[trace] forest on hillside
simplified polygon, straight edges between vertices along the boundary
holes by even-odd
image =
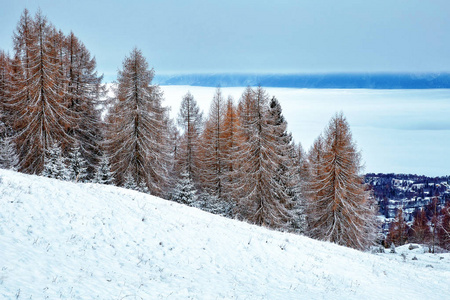
[[[11,55],[0,51],[0,166],[21,172],[77,182],[92,182],[115,185],[136,190],[226,216],[275,229],[305,234],[311,237],[358,249],[366,249],[379,239],[379,225],[376,218],[378,208],[370,187],[363,181],[361,155],[356,146],[348,123],[343,113],[336,113],[308,152],[292,139],[280,103],[275,96],[269,96],[263,87],[247,87],[237,101],[222,94],[221,88],[217,88],[208,115],[203,116],[193,95],[188,92],[181,100],[181,106],[176,120],[171,119],[159,86],[153,83],[155,73],[140,50],[135,48],[124,58],[111,99],[104,100],[105,87],[96,69],[96,60],[73,32],[66,34],[59,30],[39,11],[33,16],[25,9],[13,34],[14,51]],[[441,233],[443,246],[448,247],[450,227],[450,203],[431,225]]]

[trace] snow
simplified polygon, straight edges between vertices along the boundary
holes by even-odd
[[[368,173],[388,173],[421,174],[429,176],[440,176],[449,175],[450,160],[446,159],[450,143],[450,89],[404,90],[340,89],[306,89],[284,88],[266,88],[267,92],[272,96],[276,96],[280,103],[290,131],[297,142],[301,142],[305,150],[309,149],[315,139],[323,130],[336,112],[343,111],[351,127],[354,139],[362,151],[362,155]],[[165,104],[172,107],[171,114],[174,118],[178,112],[182,97],[188,90],[192,93],[201,109],[207,112],[216,88],[191,86],[160,86],[164,92]],[[244,91],[245,87],[235,87],[231,88],[222,88],[222,96],[232,95],[236,103]]]
[[[199,210],[137,192],[106,185],[63,182],[58,180],[0,170],[0,299],[257,299],[391,299],[447,299],[450,292],[450,254],[425,254],[423,248],[409,250],[404,247],[397,247],[397,253],[370,254],[292,234],[278,232],[209,214]]]

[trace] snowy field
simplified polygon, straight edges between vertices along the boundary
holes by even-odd
[[[397,249],[397,254],[375,254],[365,253],[291,234],[276,232],[217,216],[140,193],[115,187],[92,184],[76,184],[0,170],[0,299],[378,299],[450,299],[450,254],[424,254],[424,249],[409,250],[406,246]]]
[[[366,163],[366,172],[401,173],[407,173],[434,176],[450,175],[450,160],[447,153],[450,148],[450,89],[434,90],[381,90],[359,89],[313,89],[267,88],[268,93],[277,97],[281,104],[291,132],[296,140],[302,143],[303,147],[308,150],[314,140],[322,131],[335,112],[343,111],[349,122],[355,139],[363,155],[363,159]],[[187,86],[162,86],[165,96],[165,105],[172,107],[172,117],[176,116],[183,95],[189,90],[194,96],[207,116],[210,103],[216,88]],[[225,97],[231,94],[236,104],[245,88],[223,88],[222,92]]]

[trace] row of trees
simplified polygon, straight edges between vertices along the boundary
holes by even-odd
[[[389,231],[385,242],[387,246],[393,243],[398,246],[411,242],[429,245],[430,251],[434,253],[437,245],[444,249],[450,250],[450,201],[443,207],[439,209],[437,197],[434,197],[430,206],[432,206],[431,213],[427,214],[427,211],[423,208],[415,212],[414,220],[410,226],[405,220],[403,210],[399,209],[396,217],[390,225]]]
[[[127,187],[267,227],[306,233],[312,237],[363,250],[374,241],[376,233],[375,215],[376,209],[360,175],[361,168],[360,155],[352,139],[349,126],[343,114],[335,114],[324,132],[316,141],[307,155],[299,144],[294,143],[278,100],[270,97],[262,87],[246,88],[236,106],[232,98],[225,98],[218,87],[212,101],[208,116],[204,118],[192,94],[188,92],[183,98],[176,123],[169,117],[168,109],[163,106],[163,96],[159,86],[152,84],[154,73],[139,49],[135,49],[125,58],[114,89],[114,97],[105,102],[100,101],[104,89],[95,70],[95,60],[73,33],[67,36],[56,30],[39,11],[33,19],[25,9],[14,35],[14,53],[11,58],[2,52],[0,70],[0,84],[3,148],[18,152],[15,164],[12,153],[4,156],[22,172],[76,181],[93,181]],[[107,107],[106,119],[101,118],[100,106]]]
[[[97,76],[95,59],[91,57],[89,52],[73,33],[66,36],[47,21],[40,11],[32,18],[26,9],[18,23],[14,38],[14,54],[10,60],[4,52],[0,53],[1,61],[1,91],[4,132],[3,137],[13,137],[13,142],[16,146],[19,163],[17,167],[23,173],[42,174],[47,154],[55,142],[60,146],[65,155],[73,148],[79,147],[82,156],[88,163],[89,172],[93,173],[93,167],[98,163],[100,155],[101,129],[99,112],[96,108],[99,97],[104,90],[101,84],[102,76]]]

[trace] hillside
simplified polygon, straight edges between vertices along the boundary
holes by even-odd
[[[450,293],[450,254],[424,254],[422,247],[411,251],[407,247],[397,248],[397,254],[375,254],[365,253],[295,235],[277,232],[220,217],[144,194],[115,187],[92,184],[76,184],[0,170],[0,299],[252,299],[382,299],[446,299]]]

